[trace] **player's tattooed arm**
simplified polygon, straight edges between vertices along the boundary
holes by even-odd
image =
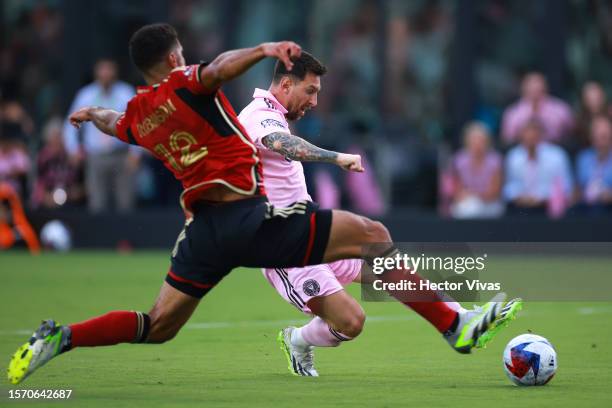
[[[82,123],[90,121],[102,132],[112,136],[116,136],[116,123],[123,114],[110,109],[107,109],[99,107],[85,107],[71,114],[69,118],[71,124],[79,129]]]
[[[301,47],[296,43],[289,41],[284,41],[280,42],[275,42],[263,43],[256,47],[243,49],[231,50],[223,53],[218,56],[209,64],[205,65],[201,65],[199,79],[202,85],[207,89],[213,91],[223,84],[242,74],[259,61],[266,57],[278,58],[285,65],[288,70],[291,70],[293,66],[291,59],[299,57],[301,53]]]
[[[289,159],[297,161],[306,161],[325,162],[335,164],[347,170],[362,172],[361,157],[358,155],[340,153],[323,149],[316,146],[297,136],[284,132],[274,132],[262,138],[262,142],[268,149],[278,153]]]
[[[335,163],[338,156],[338,152],[329,151],[318,147],[297,136],[282,132],[275,132],[263,137],[262,142],[268,149],[278,153],[289,159],[299,161],[311,161]]]

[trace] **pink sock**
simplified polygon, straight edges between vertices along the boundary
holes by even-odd
[[[295,330],[292,339],[292,343],[299,346],[302,340],[308,345],[324,347],[336,347],[343,341],[353,340],[351,338],[331,328],[324,320],[319,317],[314,317],[309,323]]]

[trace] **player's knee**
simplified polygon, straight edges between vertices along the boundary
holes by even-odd
[[[391,242],[391,237],[389,232],[387,228],[381,222],[372,220],[363,216],[364,222],[364,227],[366,234],[367,242],[372,243],[378,243]]]
[[[362,331],[365,323],[365,313],[360,307],[359,310],[353,313],[341,322],[339,329],[340,332],[348,337],[353,338],[357,337]]]

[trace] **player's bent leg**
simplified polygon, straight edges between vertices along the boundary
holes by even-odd
[[[385,226],[381,223],[346,211],[334,210],[332,216],[332,225],[330,231],[330,236],[324,257],[326,261],[333,260],[339,257],[364,257],[364,246],[370,244],[389,244],[387,245],[377,245],[374,249],[379,250],[380,254],[368,254],[368,256],[393,256],[397,251],[393,245],[391,237]],[[432,324],[441,333],[454,330],[458,323],[458,314],[444,302],[439,293],[435,291],[423,291],[419,293],[419,302],[407,299],[403,291],[390,291],[389,294],[405,305],[418,313]],[[398,282],[404,280],[420,281],[421,277],[417,274],[411,273],[407,270],[398,269],[386,272],[380,276],[383,281]],[[366,262],[371,261],[365,258]]]
[[[514,299],[506,303],[504,294],[499,294],[484,306],[473,311],[462,310],[455,302],[449,303],[446,295],[437,291],[419,291],[418,297],[408,296],[401,291],[389,291],[390,295],[419,314],[431,323],[444,336],[454,349],[462,353],[469,353],[473,347],[483,347],[504,327],[515,317],[522,304],[521,299]],[[392,257],[398,254],[398,250],[394,248],[390,234],[382,224],[364,217],[344,211],[334,210],[332,214],[332,222],[328,244],[324,253],[324,261],[329,262],[337,259],[349,257]],[[418,282],[424,279],[417,274],[401,268],[385,272],[381,277],[382,281],[393,282],[408,280]],[[376,250],[380,252],[364,256],[363,247],[369,244],[378,244]]]
[[[365,320],[365,313],[359,304],[343,290],[341,290],[330,295],[314,297],[307,302],[311,311],[318,315],[306,325],[298,328],[294,327],[287,327],[280,332],[277,339],[282,350],[287,358],[289,371],[296,375],[307,376],[319,376],[314,366],[314,346],[325,347],[336,347],[342,342],[351,340],[361,333]]]
[[[342,290],[331,295],[322,297],[316,297],[311,299],[308,304],[313,313],[320,317],[327,323],[329,327],[327,331],[339,342],[353,339],[359,335],[363,329],[366,317],[362,307],[359,303],[344,290]],[[310,339],[314,342],[318,341],[316,337],[312,336],[306,325],[302,330],[302,334],[308,342]],[[319,345],[312,342],[310,343],[314,345]]]
[[[332,210],[332,221],[328,243],[324,255],[324,262],[331,262],[341,259],[362,257],[363,245],[372,244],[392,243],[391,237],[386,227],[380,222],[347,211],[339,210]]]
[[[164,281],[158,297],[153,307],[149,312],[150,322],[150,329],[146,343],[162,343],[173,339],[191,316],[199,303],[200,299],[186,294],[176,289]]]

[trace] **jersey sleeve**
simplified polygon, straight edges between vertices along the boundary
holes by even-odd
[[[266,109],[254,110],[245,121],[245,126],[248,133],[254,142],[260,147],[264,147],[261,141],[267,135],[277,132],[287,133],[290,134],[290,130],[285,123],[283,115],[281,112],[274,110]]]
[[[123,113],[117,121],[115,126],[116,130],[116,137],[122,141],[133,145],[137,145],[136,139],[135,139],[133,131],[131,127],[132,123],[132,102],[134,99],[128,103],[127,110]]]
[[[203,69],[208,65],[208,62],[201,62],[203,63],[187,66],[183,72],[184,78],[183,82],[186,87],[193,93],[198,94],[214,94],[219,88],[212,89],[208,89],[203,86],[201,81],[201,77]]]

